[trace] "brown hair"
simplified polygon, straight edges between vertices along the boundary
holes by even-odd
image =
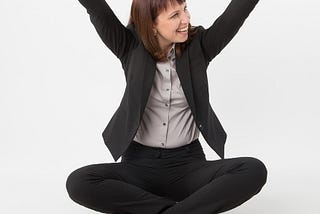
[[[164,10],[166,10],[169,2],[172,4],[176,2],[180,4],[184,3],[187,0],[133,0],[131,7],[131,13],[128,25],[133,24],[135,27],[145,47],[151,54],[156,60],[162,61],[166,60],[167,55],[160,47],[157,39],[154,35],[153,26],[158,15]],[[193,36],[196,34],[197,28],[193,27],[189,23],[188,40],[182,43],[177,43],[175,46],[177,56],[181,55],[183,51],[187,44],[191,41]]]

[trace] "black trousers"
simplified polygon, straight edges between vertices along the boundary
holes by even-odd
[[[259,192],[267,179],[267,170],[265,166],[260,160],[250,157],[242,157],[207,161],[200,143],[197,139],[188,145],[171,149],[148,147],[133,141],[123,156],[120,163],[110,163],[94,164],[82,167],[72,172],[67,179],[66,186],[70,198],[79,204],[91,209],[104,213],[159,214],[209,214],[218,213],[229,210],[243,203]]]

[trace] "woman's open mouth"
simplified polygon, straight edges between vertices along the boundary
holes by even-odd
[[[179,33],[183,32],[187,32],[188,30],[188,25],[187,27],[178,29],[177,32],[181,32]]]

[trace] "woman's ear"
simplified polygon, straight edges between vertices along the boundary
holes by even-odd
[[[153,30],[152,28],[154,36],[157,36],[158,32],[156,28],[155,24],[153,24]]]
[[[154,35],[156,37],[158,33],[156,29],[155,28],[153,29]]]

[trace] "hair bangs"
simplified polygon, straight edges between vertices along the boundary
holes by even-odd
[[[163,11],[167,10],[169,4],[174,5],[172,4],[178,3],[180,5],[187,1],[185,0],[151,0],[150,8],[153,21],[155,21],[158,15]]]

